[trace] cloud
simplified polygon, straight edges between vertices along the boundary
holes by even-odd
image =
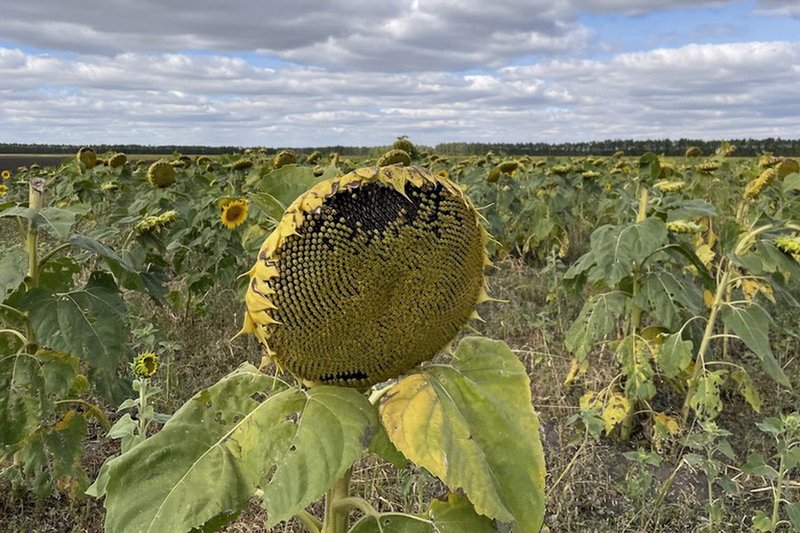
[[[691,6],[713,6],[730,3],[722,0],[567,0],[563,1],[541,0],[425,0],[309,0],[301,2],[267,2],[260,0],[221,2],[217,0],[109,2],[100,8],[91,0],[39,0],[35,2],[18,2],[4,6],[0,40],[41,49],[110,56],[126,52],[147,53],[204,50],[220,53],[256,50],[268,57],[327,68],[352,69],[383,72],[495,68],[520,58],[547,57],[578,52],[590,45],[591,31],[577,19],[579,12],[635,14]]]
[[[783,16],[789,16],[797,18],[800,18],[800,4],[795,0],[757,0],[756,5],[756,14]]]
[[[755,42],[713,45],[696,45],[617,55],[605,60],[551,60],[527,66],[512,66],[467,73],[447,73],[335,71],[294,65],[274,69],[255,66],[240,58],[212,55],[127,53],[110,56],[48,57],[0,47],[0,124],[0,142],[6,142],[190,144],[290,146],[388,144],[398,135],[408,134],[413,141],[426,144],[457,140],[506,142],[583,140],[613,138],[701,137],[706,138],[786,136],[796,130],[796,117],[800,115],[800,45],[786,42]]]

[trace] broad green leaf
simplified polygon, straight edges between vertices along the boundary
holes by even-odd
[[[259,372],[251,365],[245,365],[208,389],[201,391],[178,410],[160,432],[110,463],[106,488],[107,530],[118,532],[182,532],[201,527],[217,517],[233,515],[244,507],[257,488],[261,487],[270,525],[291,516],[324,493],[361,454],[366,438],[375,421],[374,409],[365,397],[352,389],[322,386],[306,391],[288,387],[281,382]]]
[[[794,190],[800,190],[800,174],[794,173],[785,177],[782,182],[783,192],[787,193]]]
[[[537,417],[531,405],[530,380],[524,367],[504,343],[477,337],[467,337],[455,349],[453,365],[430,365],[420,372],[401,379],[384,397],[380,409],[381,419],[391,440],[406,457],[442,479],[451,489],[462,488],[478,513],[507,522],[515,521],[520,531],[538,531],[543,522],[545,466]]]
[[[692,340],[682,340],[680,332],[671,334],[667,337],[661,347],[658,363],[659,367],[664,375],[669,378],[673,378],[677,376],[688,367],[694,356]]]
[[[16,247],[12,249],[4,251],[2,259],[0,259],[0,302],[3,302],[8,295],[17,289],[24,279],[27,271],[28,263],[27,255],[22,248]]]
[[[753,527],[756,531],[763,532],[773,531],[773,525],[771,520],[764,512],[759,510],[755,514],[752,519],[752,523]]]
[[[43,228],[55,237],[61,240],[67,240],[70,230],[75,222],[77,217],[88,212],[88,207],[81,204],[77,204],[67,209],[52,207],[46,207],[37,212],[36,210],[24,207],[15,207],[4,211],[0,213],[0,217],[19,216],[31,220],[36,228]]]
[[[477,514],[469,500],[462,495],[455,493],[450,493],[446,501],[437,499],[432,500],[429,514],[435,526],[435,530],[439,533],[495,533],[497,529],[493,521],[486,517]]]
[[[602,226],[593,232],[590,239],[592,252],[596,263],[588,275],[588,281],[595,283],[601,282],[607,287],[615,287],[624,278],[628,276],[652,254],[666,243],[668,233],[665,224],[660,218],[650,217],[641,222],[618,226]]]
[[[129,272],[137,272],[137,270],[112,249],[96,240],[86,236],[77,234],[71,236],[68,241],[71,245],[94,253],[102,257],[110,260],[116,263]]]
[[[667,222],[690,218],[703,217],[716,217],[717,213],[713,205],[701,199],[685,199],[681,198],[675,205],[667,207]]]
[[[282,449],[279,440],[273,445],[277,448],[272,459],[276,467],[267,474],[267,483],[261,485],[263,492],[262,501],[268,512],[267,527],[288,519],[319,497],[360,457],[377,422],[376,412],[365,396],[352,389],[328,386],[317,386],[306,393],[296,390],[288,391],[292,396],[283,402],[284,421],[290,424]]]
[[[389,438],[384,427],[379,424],[374,434],[371,438],[368,447],[368,451],[377,455],[387,462],[400,469],[404,468],[408,463],[407,459],[395,446]]]
[[[612,292],[594,295],[584,304],[579,315],[567,331],[565,337],[565,347],[574,354],[579,362],[583,360],[590,351],[597,340],[609,334],[617,323],[618,318],[622,315],[627,298],[623,292]]]
[[[759,357],[767,374],[777,382],[791,389],[791,383],[773,354],[769,342],[769,327],[770,319],[766,312],[760,307],[756,305],[751,305],[747,307],[739,307],[728,305],[721,309],[721,316],[724,324],[746,344],[749,349]]]
[[[130,262],[102,243],[90,237],[82,235],[72,235],[68,242],[74,246],[94,253],[105,259],[110,269],[125,288],[146,291],[157,300],[161,300],[166,293],[166,289],[156,275],[149,272],[144,272],[138,269]]]
[[[652,180],[657,179],[660,173],[660,162],[658,156],[652,152],[646,152],[639,158],[639,173],[642,178],[648,178]]]
[[[125,305],[111,276],[96,271],[83,288],[63,293],[56,293],[44,288],[33,289],[26,294],[22,302],[23,307],[30,313],[30,319],[39,342],[51,349],[73,353],[88,362],[94,367],[108,374],[114,373],[120,360],[125,355],[128,330]]]
[[[800,531],[800,502],[787,502],[789,501],[783,503],[792,526],[795,530]]]
[[[647,305],[638,304],[649,312],[658,323],[671,330],[677,329],[683,322],[684,308],[697,313],[702,306],[702,294],[695,285],[671,272],[665,271],[647,273],[641,280],[641,298],[645,300]]]
[[[765,477],[771,479],[777,479],[778,473],[773,467],[769,465],[763,455],[759,453],[755,453],[748,455],[746,463],[742,466],[742,470],[745,474]]]
[[[262,194],[267,196],[260,199],[260,207],[272,218],[279,220],[287,207],[301,194],[320,181],[321,177],[314,176],[312,168],[307,166],[287,165],[258,178],[258,183],[250,183],[254,186],[257,185],[259,193],[258,198]]]
[[[69,237],[70,231],[78,216],[87,212],[89,207],[81,205],[76,205],[66,209],[54,207],[46,207],[40,210],[39,215],[44,219],[45,223],[43,226],[49,233],[63,241]]]

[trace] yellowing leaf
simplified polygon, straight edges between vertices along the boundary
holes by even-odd
[[[706,289],[703,293],[703,299],[706,306],[710,309],[713,305],[714,300],[714,296],[712,292],[710,290]]]
[[[601,416],[605,424],[605,430],[607,435],[611,433],[616,426],[632,413],[633,405],[631,401],[622,394],[617,392],[613,392],[602,411]]]
[[[744,398],[755,412],[760,412],[761,402],[759,393],[749,375],[744,370],[737,370],[731,373],[731,376],[738,386],[740,392]]]
[[[454,365],[430,365],[420,372],[401,379],[384,397],[380,409],[380,417],[390,439],[406,457],[442,479],[452,489],[461,488],[480,514],[507,522],[515,522],[517,531],[539,531],[543,522],[545,466],[537,416],[531,405],[530,382],[524,366],[504,343],[476,337],[469,337],[461,341],[455,352]]]
[[[570,386],[579,375],[583,375],[588,369],[589,365],[588,359],[584,359],[582,362],[578,362],[577,359],[573,359],[570,369],[565,379],[563,384],[565,387]]]
[[[769,284],[756,279],[746,278],[741,280],[741,288],[743,293],[748,301],[751,301],[760,293],[773,303],[775,303],[774,295],[772,286]]]
[[[704,244],[697,247],[695,252],[697,256],[703,263],[706,267],[710,267],[715,257],[715,253],[708,244]]]
[[[654,417],[654,421],[656,432],[666,436],[677,436],[680,432],[680,423],[677,418],[668,415],[664,413],[657,413]]]

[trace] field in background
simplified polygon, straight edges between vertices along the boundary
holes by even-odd
[[[791,245],[800,233],[800,175],[795,160],[768,155],[739,159],[724,145],[715,153],[665,158],[652,153],[606,157],[545,158],[488,153],[477,156],[449,157],[434,153],[387,153],[381,164],[413,163],[447,175],[462,185],[481,211],[493,239],[489,246],[494,265],[488,272],[491,296],[503,301],[481,304],[478,332],[507,342],[530,371],[534,404],[541,417],[548,471],[547,524],[551,531],[749,531],[758,512],[772,513],[773,497],[769,478],[746,465],[752,453],[775,466],[775,440],[756,425],[799,408],[800,336],[796,319],[800,291],[798,253]],[[114,422],[118,402],[126,393],[127,363],[138,351],[156,350],[165,364],[154,379],[165,391],[156,398],[156,411],[171,413],[195,393],[246,361],[258,364],[262,355],[251,337],[232,339],[241,326],[243,285],[237,276],[248,269],[260,244],[292,197],[320,178],[379,163],[378,158],[349,158],[333,154],[273,155],[254,151],[217,157],[168,157],[175,184],[159,188],[147,182],[151,156],[133,156],[117,167],[57,156],[0,156],[0,168],[12,171],[3,200],[26,204],[30,178],[44,178],[47,205],[74,212],[73,221],[44,238],[43,248],[68,243],[58,264],[71,274],[57,283],[83,285],[92,271],[109,275],[124,307],[122,338],[111,339],[123,349],[116,367],[119,386],[103,396],[100,385],[84,392]],[[78,474],[53,476],[51,493],[37,500],[20,482],[0,481],[0,522],[7,531],[101,531],[103,503],[79,495]],[[381,509],[419,512],[445,489],[424,470],[395,468],[369,455],[355,468],[354,487]],[[89,418],[78,465],[90,482],[106,457],[119,452],[119,442],[108,438],[98,422]],[[729,337],[712,339],[701,362],[697,358],[714,305],[739,309],[762,330],[747,338],[734,319],[719,322],[714,332]],[[220,199],[248,199],[248,219],[230,230],[220,222]],[[262,513],[255,504],[226,531],[261,531]],[[13,217],[0,218],[3,255],[20,249]],[[783,496],[790,502],[800,502],[800,477],[796,468],[787,472]],[[715,304],[715,289],[724,273],[739,280]],[[50,429],[62,421],[66,408],[56,410],[42,425]],[[609,258],[603,238],[626,249]],[[153,219],[172,210],[174,219],[159,225]],[[272,531],[303,531],[293,521]],[[693,401],[689,417],[681,417],[689,394]],[[76,244],[77,234],[103,246]],[[606,309],[585,307],[605,296]],[[15,319],[2,313],[0,325],[10,327]],[[745,242],[747,233],[768,225],[767,229]],[[3,295],[13,304],[16,285]]]

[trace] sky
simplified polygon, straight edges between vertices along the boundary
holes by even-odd
[[[108,0],[101,2],[86,0],[0,0],[0,142],[75,144],[205,145],[286,147],[388,145],[401,134],[424,146],[447,142],[577,142],[608,139],[800,138],[800,0],[283,0]]]

